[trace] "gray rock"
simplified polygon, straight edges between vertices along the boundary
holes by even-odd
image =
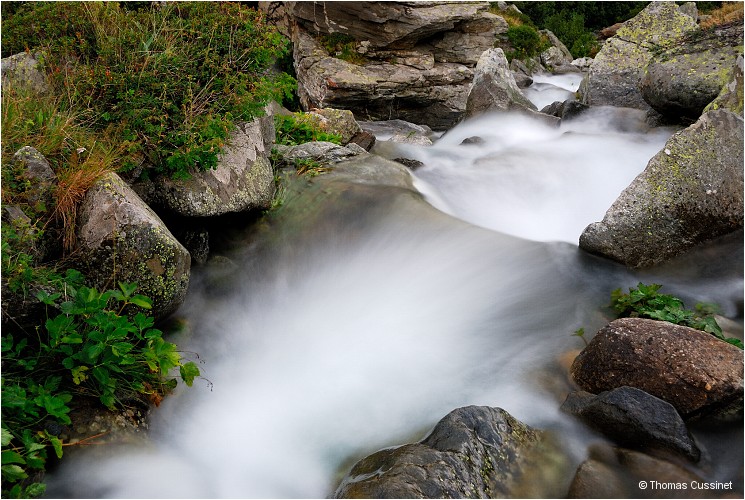
[[[644,100],[659,113],[668,118],[675,119],[682,117],[694,119],[698,118],[704,109],[719,93],[723,86],[727,84],[738,57],[742,52],[743,25],[739,23],[695,32],[695,36],[682,38],[680,43],[654,56],[647,66],[639,85],[639,89]]]
[[[542,34],[547,37],[551,44],[550,48],[540,54],[541,63],[549,70],[571,65],[573,58],[570,52],[567,48],[558,38],[554,33],[546,29],[541,31]]]
[[[601,433],[621,446],[649,452],[657,450],[668,451],[684,456],[693,462],[699,461],[701,453],[680,416],[672,405],[637,388],[624,386],[603,392],[596,396],[586,392],[571,392],[560,409],[577,417],[587,425]]]
[[[694,418],[742,418],[743,404],[743,375],[742,350],[707,333],[687,327],[660,321],[638,318],[623,318],[612,322],[600,330],[574,361],[570,371],[574,380],[583,390],[596,394],[624,386],[638,388],[671,404],[687,420]]]
[[[623,192],[606,213],[602,221],[589,225],[581,235],[579,243],[581,248],[616,260],[630,267],[643,267],[658,264],[682,253],[700,243],[743,228],[743,119],[724,109],[706,112],[696,123],[671,137],[661,151],[651,159],[646,168]]]
[[[284,163],[293,164],[299,161],[312,161],[324,166],[337,163],[359,155],[368,155],[367,151],[358,145],[353,143],[343,146],[328,142],[320,141],[314,141],[294,146],[282,154],[282,160]]]
[[[695,2],[687,2],[682,4],[678,7],[680,12],[691,17],[694,21],[698,22],[698,9]]]
[[[704,111],[720,109],[726,109],[736,114],[742,118],[743,116],[743,88],[745,87],[743,83],[743,55],[738,56],[729,81],[721,90],[717,97],[706,107]]]
[[[2,76],[2,85],[11,87],[26,89],[36,93],[43,94],[51,92],[52,90],[46,75],[40,68],[39,62],[40,54],[34,54],[24,52],[1,59],[0,62],[0,72]]]
[[[652,2],[643,11],[620,27],[614,36],[607,40],[595,58],[587,77],[580,88],[581,102],[590,105],[608,105],[646,110],[650,108],[637,88],[647,65],[652,60],[653,50],[666,49],[676,44],[685,34],[698,29],[695,21],[679,11],[676,4],[669,2]]]
[[[425,165],[424,163],[418,160],[411,159],[407,158],[394,158],[393,161],[400,163],[410,169],[415,170]]]
[[[359,122],[364,131],[372,134],[381,140],[386,140],[395,135],[400,134],[408,134],[412,133],[418,135],[428,137],[432,134],[432,130],[427,125],[419,125],[398,119],[393,120],[375,121],[365,121]]]
[[[358,462],[336,491],[335,498],[488,498],[557,496],[562,486],[549,481],[551,475],[556,482],[557,459],[550,459],[538,450],[547,443],[541,433],[519,422],[502,409],[470,406],[454,410],[438,423],[428,437],[418,443],[382,450]],[[544,460],[539,466],[534,460],[541,454]]]
[[[518,59],[513,59],[510,63],[510,68],[513,74],[514,79],[520,89],[529,87],[533,83],[532,74],[530,70],[524,62]]]
[[[588,57],[584,57],[582,58],[578,58],[571,61],[571,65],[572,65],[583,71],[588,70],[592,65],[595,59]]]
[[[308,112],[306,116],[315,117],[315,123],[325,132],[340,135],[342,144],[348,144],[358,134],[363,132],[351,111],[331,108],[324,108],[322,109],[314,109]]]
[[[227,144],[219,155],[217,168],[206,171],[191,169],[189,179],[171,179],[163,176],[155,180],[154,201],[174,212],[186,216],[202,217],[269,208],[275,189],[272,168],[268,159],[260,118],[251,122],[238,124]]]
[[[427,146],[431,146],[433,143],[429,137],[410,132],[405,134],[403,133],[398,133],[391,137],[389,141],[398,143],[409,144],[413,144]]]
[[[468,95],[466,107],[466,117],[472,117],[490,111],[524,110],[535,111],[536,107],[522,94],[515,81],[502,49],[488,49],[483,53],[476,68],[472,87]]]
[[[153,299],[153,315],[159,318],[166,316],[176,310],[183,301],[188,287],[191,261],[189,253],[173,236],[161,220],[117,174],[109,173],[101,178],[90,188],[78,210],[77,235],[79,262],[89,280],[100,290],[116,287],[118,282],[138,283],[138,292]]]
[[[36,211],[45,211],[52,207],[52,191],[57,184],[57,177],[46,158],[37,150],[30,146],[24,146],[17,151],[13,156],[10,163],[13,169],[20,172],[20,179],[26,182],[28,187],[24,192],[27,203]]]

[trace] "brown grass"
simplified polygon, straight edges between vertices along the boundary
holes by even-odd
[[[710,12],[709,17],[700,23],[701,28],[710,28],[716,26],[730,23],[738,20],[743,19],[744,10],[742,2],[736,1],[738,2],[723,2],[721,7]]]

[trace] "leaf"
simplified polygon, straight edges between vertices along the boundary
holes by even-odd
[[[98,367],[93,368],[92,372],[93,376],[101,385],[106,386],[110,383],[110,376],[109,372],[107,368],[100,366],[96,366]]]
[[[46,491],[46,485],[42,483],[33,483],[25,488],[24,492],[24,496],[28,498],[37,498],[43,495]]]
[[[4,427],[0,429],[0,435],[1,437],[0,442],[2,446],[8,446],[11,441],[13,437],[9,430]]]
[[[198,366],[193,362],[188,362],[180,367],[180,374],[182,379],[187,386],[191,387],[193,384],[194,378],[200,376],[200,372]]]
[[[111,347],[112,353],[119,357],[129,352],[134,348],[133,344],[126,342],[115,342]]]
[[[18,465],[3,465],[1,468],[2,472],[2,476],[4,481],[13,482],[19,481],[28,477],[27,473]]]
[[[4,450],[1,454],[2,465],[13,464],[25,464],[25,461],[21,455],[17,452],[9,450]]]
[[[725,338],[724,341],[728,343],[736,346],[741,349],[745,348],[744,347],[742,341],[736,338],[734,338],[728,337],[730,338]]]
[[[119,287],[122,291],[125,299],[129,299],[135,291],[137,288],[137,284],[135,283],[131,283],[119,282]]]
[[[89,377],[84,373],[90,369],[86,366],[81,366],[74,367],[71,371],[72,375],[74,384],[78,385],[87,379]]]
[[[63,454],[62,442],[59,438],[55,436],[50,434],[45,430],[45,435],[49,440],[52,445],[55,452],[57,458],[62,458]]]
[[[145,296],[141,295],[137,295],[130,298],[129,302],[142,308],[147,309],[152,309],[152,300]]]

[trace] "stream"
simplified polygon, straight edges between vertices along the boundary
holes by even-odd
[[[174,340],[186,351],[197,353],[204,378],[190,388],[181,387],[152,412],[148,443],[80,451],[49,477],[49,496],[63,498],[326,498],[355,461],[381,448],[421,440],[438,420],[459,405],[499,406],[527,424],[557,433],[574,467],[586,458],[588,444],[601,440],[558,411],[568,388],[557,358],[584,345],[572,332],[583,326],[590,335],[609,321],[603,313],[613,289],[634,286],[640,281],[663,283],[663,292],[679,295],[689,306],[698,301],[715,302],[742,329],[743,253],[741,237],[721,240],[663,266],[639,273],[579,250],[576,245],[584,226],[596,222],[675,130],[667,128],[647,129],[639,115],[629,110],[598,108],[556,129],[528,117],[507,114],[487,115],[462,123],[426,147],[380,141],[374,152],[388,158],[407,157],[425,164],[414,173],[414,185],[420,195],[399,187],[369,184],[347,187],[315,178],[308,194],[291,194],[268,229],[238,229],[222,235],[227,246],[220,252],[232,262],[222,274],[209,265],[193,270],[188,299],[176,315],[187,328]],[[742,480],[743,429],[695,432],[712,459],[706,474],[712,480]],[[543,101],[564,100],[578,81],[564,76],[539,80],[526,93],[541,109]],[[469,137],[481,137],[481,143],[461,145]]]

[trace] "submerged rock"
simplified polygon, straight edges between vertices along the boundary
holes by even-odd
[[[502,409],[470,406],[454,410],[438,423],[428,437],[418,443],[382,450],[358,462],[336,491],[335,498],[487,498],[559,496],[562,490],[561,479],[564,466],[556,451],[546,448],[545,436],[515,419]]]
[[[590,224],[580,236],[579,244],[584,250],[606,256],[630,267],[645,267],[663,262],[701,243],[743,228],[743,119],[724,109],[707,112],[693,125],[671,137],[661,151],[651,159],[646,168],[622,193],[606,213],[602,221]]]
[[[638,388],[671,404],[685,419],[700,418],[712,418],[723,419],[742,418],[743,404],[743,351],[707,333],[695,329],[666,322],[639,318],[626,318],[613,321],[598,332],[589,344],[574,361],[571,370],[574,381],[584,390],[596,394],[625,386]]]
[[[117,287],[117,282],[129,282],[138,284],[138,292],[153,299],[152,315],[162,318],[173,312],[184,300],[189,283],[191,259],[189,253],[173,236],[161,220],[117,174],[109,173],[97,181],[87,193],[78,211],[77,234],[79,260],[90,282],[100,290]]]

